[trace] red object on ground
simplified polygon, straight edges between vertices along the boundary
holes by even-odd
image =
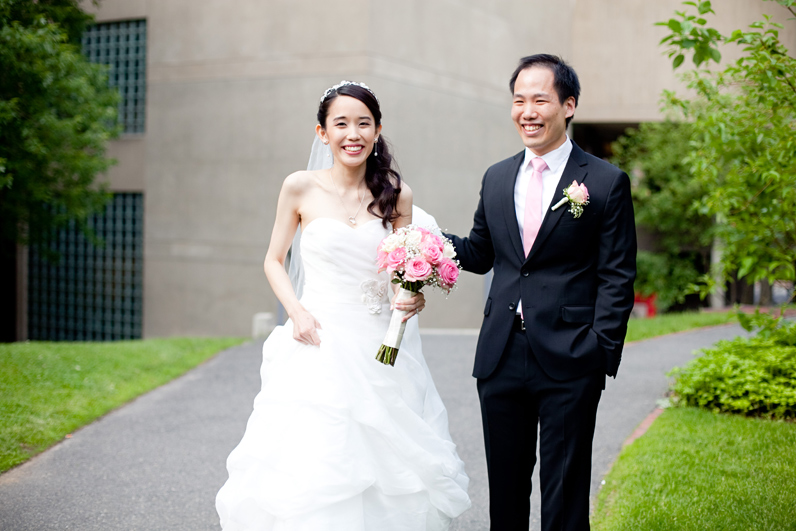
[[[646,297],[637,293],[635,294],[634,303],[636,305],[645,305],[647,310],[646,315],[647,318],[655,317],[657,314],[655,303],[657,296],[656,292]]]

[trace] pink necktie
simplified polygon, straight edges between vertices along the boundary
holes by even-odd
[[[542,173],[548,166],[542,158],[536,157],[531,160],[532,170],[527,191],[524,217],[523,234],[523,244],[525,256],[527,256],[538,234],[542,221],[543,216],[542,195],[543,188],[542,179]]]

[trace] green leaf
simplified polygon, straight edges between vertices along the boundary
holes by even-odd
[[[720,51],[716,48],[710,48],[710,55],[713,60],[717,63],[720,63],[722,57]]]
[[[748,275],[751,271],[755,265],[755,257],[751,256],[747,256],[742,259],[740,268],[738,272],[738,278],[742,279]]]
[[[678,54],[673,61],[673,68],[675,69],[679,67],[683,62],[685,58],[686,57],[682,54]]]
[[[709,12],[712,12],[711,3],[710,1],[701,1],[698,6],[698,10],[700,15],[702,15]]]
[[[667,24],[670,29],[675,33],[681,33],[682,31],[682,26],[680,22],[678,20],[674,19],[670,19]]]

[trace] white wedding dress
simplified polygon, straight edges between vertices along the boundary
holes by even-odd
[[[449,434],[447,414],[423,357],[415,318],[410,320],[394,368],[374,360],[390,320],[387,274],[376,272],[375,258],[377,245],[389,232],[378,219],[353,227],[335,219],[319,218],[306,225],[300,239],[305,278],[301,304],[321,323],[319,347],[301,344],[293,339],[291,321],[273,331],[263,346],[262,386],[242,440],[227,459],[229,478],[217,496],[216,505],[224,531],[418,531],[447,530],[451,519],[471,506],[467,493],[468,480]]]

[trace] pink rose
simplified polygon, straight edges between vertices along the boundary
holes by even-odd
[[[443,256],[442,255],[443,249],[434,242],[430,240],[421,243],[420,250],[424,258],[433,265],[437,265]]]
[[[426,261],[422,256],[415,256],[406,263],[404,275],[404,279],[411,282],[423,281],[429,278],[433,271],[431,264]]]
[[[444,242],[443,239],[436,235],[430,233],[427,238],[427,241],[433,242],[436,245],[442,250],[444,246]]]
[[[387,259],[390,254],[384,251],[380,250],[378,251],[377,260],[378,272],[382,272],[382,271],[386,270],[388,263]]]
[[[588,190],[582,182],[579,186],[574,179],[572,183],[567,190],[567,194],[571,201],[575,203],[584,203],[589,200],[589,195]]]
[[[399,247],[388,254],[386,261],[387,265],[387,270],[390,272],[398,270],[403,266],[406,259],[406,251],[404,247]]]
[[[454,261],[445,257],[437,266],[437,273],[443,286],[450,288],[456,283],[460,272],[458,267]]]

